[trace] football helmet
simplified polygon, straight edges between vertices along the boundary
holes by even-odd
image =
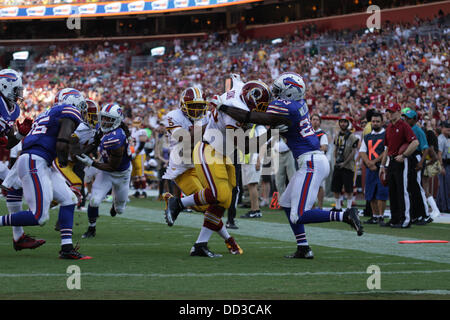
[[[121,107],[116,103],[111,103],[109,104],[105,104],[102,108],[99,114],[99,119],[101,131],[105,133],[115,130],[119,127],[123,119],[123,115]]]
[[[252,80],[245,83],[242,88],[241,93],[241,98],[248,107],[250,111],[254,110],[260,112],[264,112],[266,111],[271,98],[270,88],[264,82],[257,80]]]
[[[192,120],[197,120],[202,118],[205,114],[207,110],[208,102],[207,102],[201,89],[197,87],[189,87],[181,93],[180,99],[179,106],[184,115]]]
[[[91,128],[95,128],[98,122],[98,118],[99,108],[98,104],[93,100],[91,99],[86,99],[87,109],[87,113],[86,120],[87,122]]]
[[[76,89],[70,88],[64,88],[57,93],[55,97],[55,105],[71,105],[80,111],[83,119],[87,120],[87,106],[86,101],[82,93]]]
[[[5,99],[8,105],[8,107],[12,109],[15,104],[23,100],[23,89],[22,78],[20,74],[16,71],[12,69],[4,69],[0,71],[0,93]]]
[[[288,73],[284,73],[279,76],[273,83],[272,88],[272,93],[276,98],[286,100],[292,100],[299,101],[303,99],[305,94],[306,88],[303,78],[299,75],[295,73],[290,72]]]

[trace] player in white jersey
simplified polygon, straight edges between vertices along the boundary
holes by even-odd
[[[148,139],[147,132],[142,126],[142,120],[140,117],[136,117],[133,121],[131,131],[131,136],[133,140],[134,144],[134,150],[132,154],[132,167],[131,178],[134,188],[136,191],[134,194],[135,197],[147,197],[146,188],[146,178],[144,172],[144,165],[146,156],[144,147]]]
[[[194,87],[189,87],[182,92],[180,97],[179,108],[171,111],[163,117],[163,125],[166,129],[169,136],[170,149],[169,162],[166,170],[162,178],[174,181],[177,186],[184,195],[190,195],[204,189],[196,173],[195,168],[191,160],[185,161],[179,156],[179,151],[178,146],[181,145],[178,137],[183,133],[187,133],[191,134],[195,131],[194,126],[201,127],[206,126],[208,120],[207,113],[207,103],[200,88]],[[202,212],[206,210],[207,206],[193,206],[192,208],[197,211]],[[173,221],[168,221],[169,226],[173,225]],[[165,197],[171,196],[166,193]]]
[[[196,143],[193,153],[193,157],[196,173],[202,185],[202,190],[181,199],[174,197],[168,199],[165,214],[168,221],[174,221],[184,207],[209,205],[204,214],[204,222],[198,238],[191,250],[191,256],[221,257],[208,249],[207,244],[212,233],[216,232],[224,239],[230,254],[240,254],[244,252],[229,234],[221,219],[225,210],[229,208],[232,198],[232,191],[236,184],[235,168],[229,156],[234,152],[234,138],[226,134],[228,129],[234,130],[241,128],[241,124],[229,116],[213,108],[210,113],[208,122],[203,136],[203,140]],[[250,81],[244,84],[235,78],[233,88],[219,97],[215,96],[212,101],[214,106],[220,103],[225,103],[246,110],[266,108],[270,99],[270,90],[262,81]]]

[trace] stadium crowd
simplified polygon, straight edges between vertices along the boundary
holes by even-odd
[[[26,115],[34,118],[52,103],[58,90],[65,87],[77,88],[101,105],[114,100],[123,107],[129,125],[137,117],[142,117],[144,126],[152,132],[146,147],[149,157],[147,165],[150,180],[158,180],[161,174],[155,173],[166,163],[153,153],[156,144],[163,143],[164,131],[161,122],[163,115],[178,107],[178,97],[184,87],[195,85],[200,86],[208,98],[224,90],[224,80],[231,73],[239,73],[244,80],[259,79],[269,84],[280,74],[287,71],[296,72],[304,77],[307,88],[306,100],[311,112],[325,118],[337,118],[346,115],[352,119],[353,130],[362,131],[366,123],[366,110],[373,109],[384,114],[387,106],[392,103],[417,111],[420,125],[428,117],[427,125],[438,137],[441,133],[441,125],[448,121],[450,74],[449,67],[448,16],[431,21],[417,21],[406,24],[385,24],[379,32],[315,31],[313,26],[300,29],[293,35],[287,35],[278,41],[247,39],[234,33],[227,36],[211,34],[206,38],[186,41],[178,39],[162,44],[167,48],[164,55],[150,57],[148,44],[122,43],[84,44],[76,46],[51,46],[46,53],[36,58],[35,67],[24,72],[25,94],[24,109]],[[435,31],[427,34],[419,32],[424,26]],[[133,64],[133,57],[145,57],[140,63]],[[329,134],[329,143],[333,144],[333,136]]]

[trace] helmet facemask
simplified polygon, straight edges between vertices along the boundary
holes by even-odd
[[[202,118],[205,114],[208,106],[206,101],[187,101],[182,104],[181,111],[188,117],[193,120],[197,120]]]

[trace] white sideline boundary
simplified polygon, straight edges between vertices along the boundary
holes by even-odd
[[[324,246],[333,248],[355,250],[373,254],[392,255],[402,257],[435,262],[440,263],[450,264],[450,243],[436,244],[398,244],[398,241],[405,240],[419,240],[406,237],[399,237],[376,234],[365,234],[359,238],[355,231],[351,231],[348,225],[349,231],[332,229],[319,227],[320,223],[314,226],[310,225],[305,226],[308,241],[314,252],[314,245]],[[229,230],[230,234],[235,235],[241,235],[290,242],[295,249],[295,239],[287,222],[285,224],[260,221],[239,219],[239,229],[235,230]],[[168,227],[164,219],[163,210],[159,210],[149,209],[127,206],[125,213],[114,218],[122,218],[164,224],[169,232],[177,230],[179,226],[185,227],[194,228],[199,232],[200,228],[203,223],[203,217],[199,214],[181,212],[173,227]],[[102,204],[99,211],[101,215],[110,216],[109,212],[110,204]],[[240,244],[245,251],[245,242]],[[190,242],[187,246],[191,246]]]

